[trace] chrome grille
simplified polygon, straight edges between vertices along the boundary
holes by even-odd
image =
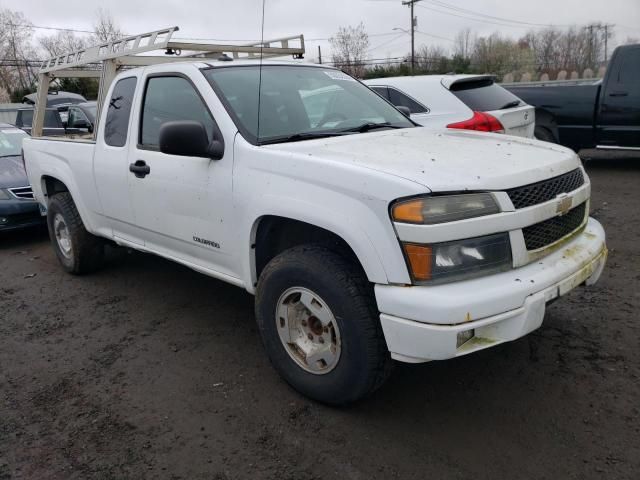
[[[9,188],[9,191],[17,198],[21,199],[34,200],[34,195],[31,187],[29,186],[24,186],[26,187]]]
[[[540,223],[532,225],[523,229],[524,238],[527,250],[536,250],[550,245],[577,230],[584,223],[586,212],[586,202],[569,211],[567,214],[549,219]]]
[[[519,209],[536,205],[546,202],[555,198],[562,193],[569,193],[584,185],[585,181],[582,169],[578,168],[566,174],[547,180],[508,190],[506,190],[515,208]]]

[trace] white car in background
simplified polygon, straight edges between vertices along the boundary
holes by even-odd
[[[425,75],[420,76],[393,77],[365,80],[365,84],[396,106],[409,108],[412,120],[426,127],[445,127],[507,134],[534,139],[535,119],[535,109],[496,83],[490,75]]]

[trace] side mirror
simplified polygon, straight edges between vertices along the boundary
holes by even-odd
[[[159,148],[162,153],[174,155],[208,158],[216,160],[221,159],[224,154],[224,146],[223,142],[215,140],[209,142],[206,130],[202,123],[194,121],[173,121],[164,123],[160,128],[159,137]]]
[[[71,126],[72,128],[85,129],[90,129],[91,127],[90,123],[86,120],[82,119],[77,119]]]
[[[405,106],[396,106],[396,109],[402,113],[405,116],[409,118],[411,114],[411,112],[409,108]]]

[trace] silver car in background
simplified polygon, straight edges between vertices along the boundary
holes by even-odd
[[[446,127],[507,134],[534,139],[535,121],[535,109],[496,83],[493,77],[488,75],[422,75],[418,76],[394,77],[365,80],[364,83],[393,104],[409,108],[412,120],[424,126],[438,128]]]

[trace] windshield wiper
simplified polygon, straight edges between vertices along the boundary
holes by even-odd
[[[298,133],[287,136],[272,138],[260,141],[259,144],[262,145],[293,142],[306,140],[320,138],[324,138],[336,136],[341,136],[349,133],[345,131],[328,131],[326,132],[308,132]]]
[[[397,129],[407,128],[406,126],[402,126],[394,125],[388,122],[376,123],[372,122],[368,122],[357,126],[341,130],[339,132],[355,132],[364,133],[376,129],[384,128]]]
[[[518,100],[514,100],[502,106],[499,110],[507,109],[512,108],[519,106],[520,106],[521,102]]]

